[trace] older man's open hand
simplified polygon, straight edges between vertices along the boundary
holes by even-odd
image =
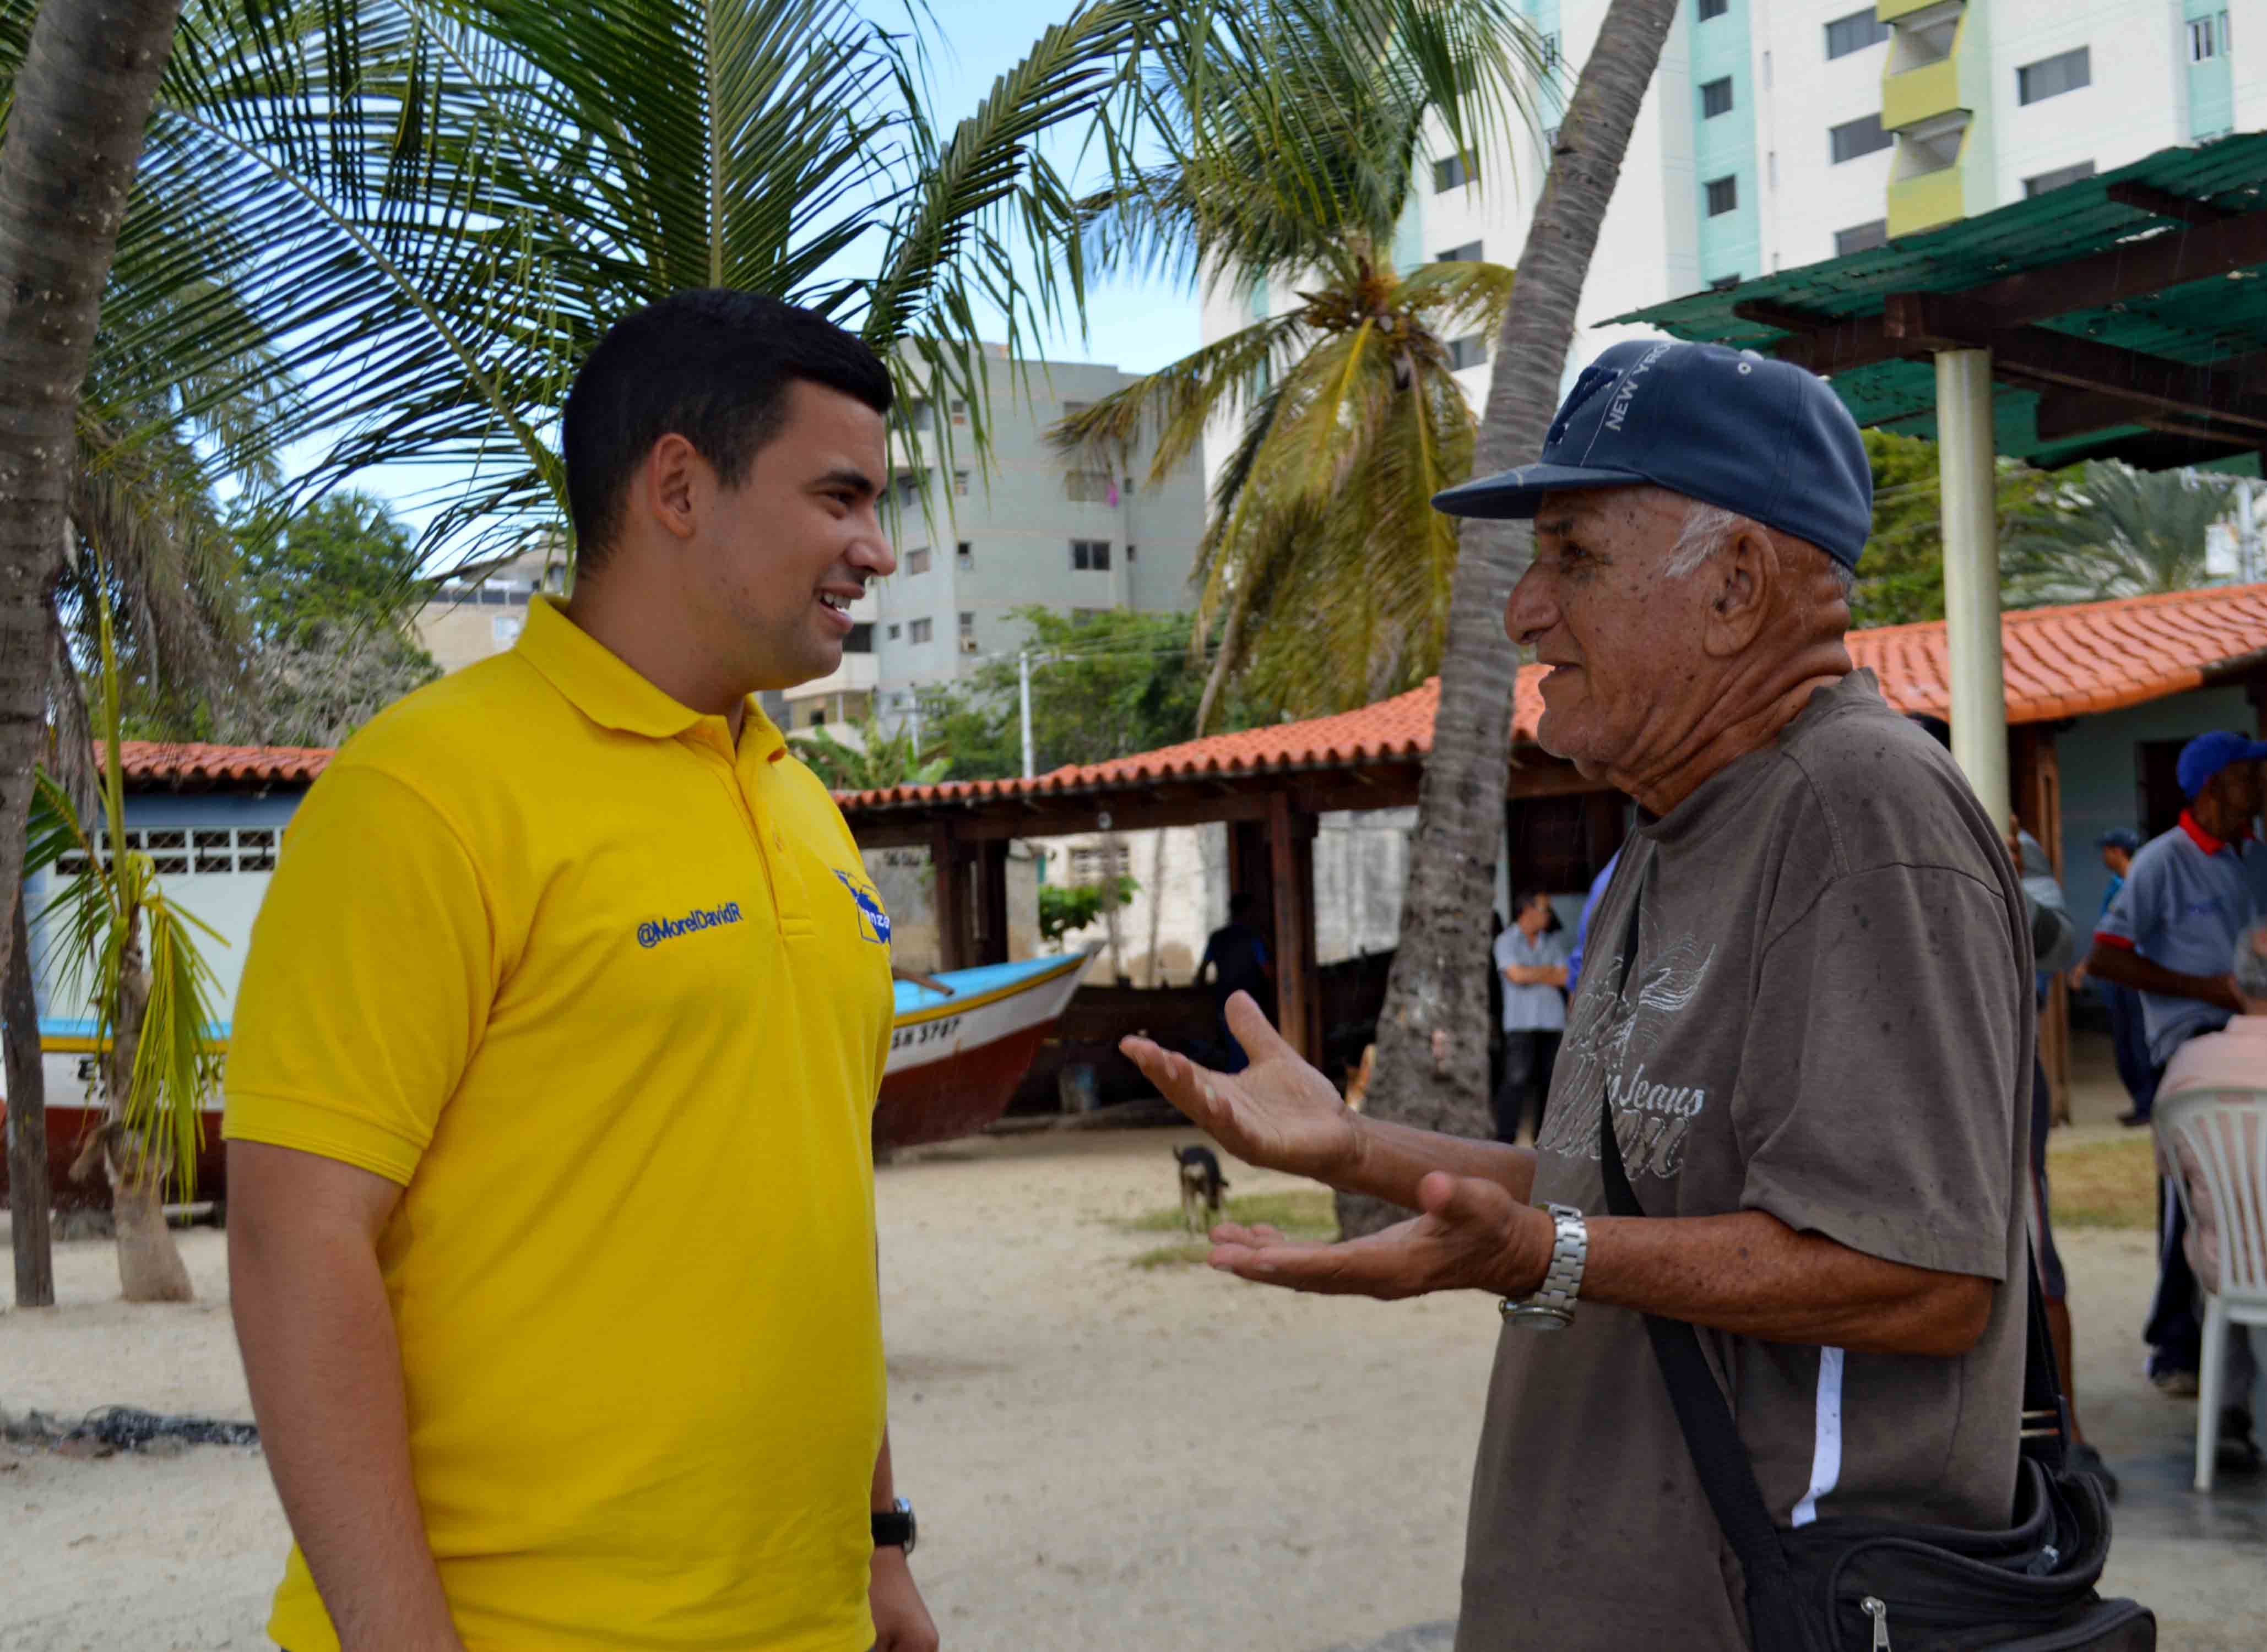
[[[1361,1149],[1354,1115],[1328,1078],[1293,1052],[1248,994],[1236,992],[1226,1005],[1229,1029],[1251,1061],[1242,1073],[1229,1076],[1201,1066],[1138,1036],[1121,1040],[1121,1049],[1173,1104],[1233,1154],[1249,1163],[1342,1186],[1354,1171]]]
[[[1361,1295],[1390,1301],[1441,1290],[1471,1289],[1505,1296],[1526,1296],[1539,1287],[1548,1265],[1553,1232],[1551,1217],[1489,1180],[1435,1172],[1418,1184],[1421,1215],[1362,1238],[1334,1243],[1291,1241],[1273,1227],[1224,1224],[1214,1229],[1210,1266],[1253,1281],[1313,1293]]]

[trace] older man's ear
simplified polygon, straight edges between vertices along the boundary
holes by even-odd
[[[1741,521],[1734,530],[1727,544],[1697,574],[1710,591],[1704,619],[1703,645],[1708,655],[1720,658],[1735,656],[1746,651],[1782,609],[1789,572],[1786,554],[1769,530],[1751,521]]]

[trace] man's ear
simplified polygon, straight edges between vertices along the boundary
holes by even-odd
[[[673,538],[683,541],[691,539],[698,530],[699,504],[708,466],[686,437],[672,432],[657,441],[637,474],[633,488],[632,509]]]
[[[1728,657],[1742,653],[1763,630],[1775,609],[1780,582],[1786,575],[1786,566],[1768,530],[1754,522],[1742,521],[1735,528],[1727,546],[1706,564],[1699,575],[1711,585],[1704,618],[1703,647],[1713,657]]]

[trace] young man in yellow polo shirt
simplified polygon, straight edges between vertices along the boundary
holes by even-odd
[[[579,561],[572,602],[534,603],[518,647],[410,696],[348,743],[300,808],[255,930],[238,1006],[227,1083],[232,1305],[264,1444],[296,1539],[269,1631],[290,1652],[624,1652],[627,1648],[774,1652],[931,1652],[938,1640],[906,1567],[911,1518],[891,1484],[876,1272],[869,1124],[892,1021],[887,924],[840,813],[749,698],[826,674],[840,662],[851,600],[895,566],[876,512],[886,471],[887,372],[864,346],[809,312],[743,293],[678,295],[616,325],[577,376],[562,428]]]

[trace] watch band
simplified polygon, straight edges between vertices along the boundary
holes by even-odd
[[[891,1510],[872,1512],[870,1516],[872,1544],[875,1548],[899,1547],[909,1555],[915,1547],[917,1526],[912,1504],[901,1497],[895,1499]]]
[[[1545,1276],[1537,1291],[1522,1298],[1503,1298],[1499,1311],[1506,1322],[1544,1330],[1561,1329],[1571,1324],[1587,1258],[1587,1225],[1583,1212],[1574,1207],[1548,1202],[1542,1207],[1554,1217],[1554,1245]]]

